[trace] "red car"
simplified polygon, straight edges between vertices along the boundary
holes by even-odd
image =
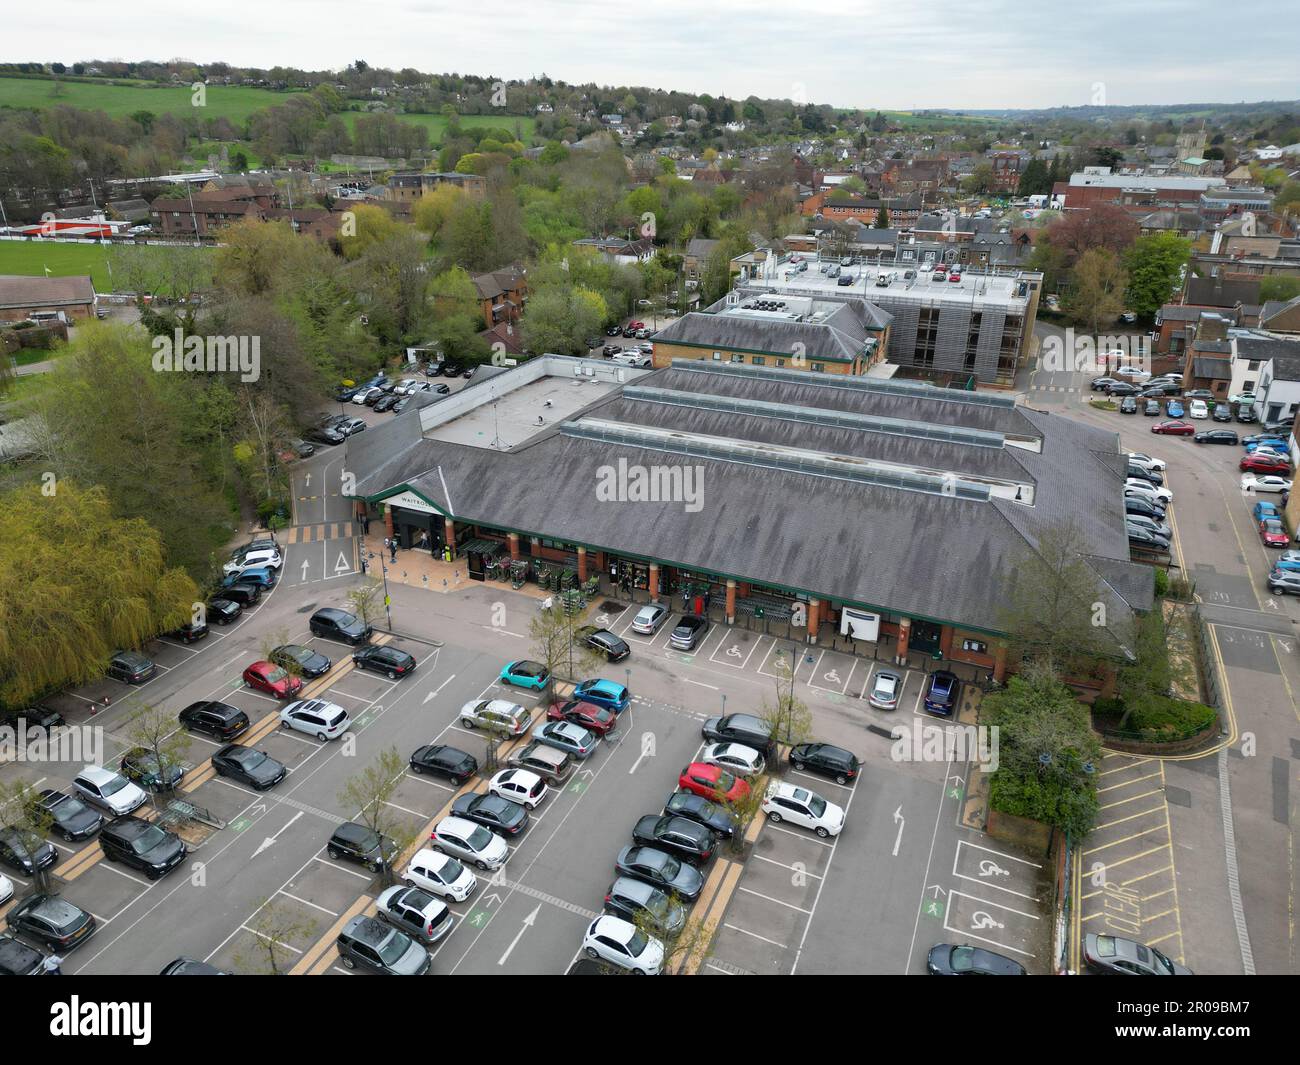
[[[246,668],[242,676],[245,683],[254,689],[282,699],[290,698],[302,688],[303,684],[301,678],[295,677],[279,666],[267,661],[258,661]]]
[[[1258,525],[1261,540],[1266,547],[1286,548],[1289,544],[1289,538],[1281,522],[1276,518],[1265,518],[1260,521]]]
[[[1195,434],[1195,427],[1187,422],[1175,420],[1157,423],[1151,427],[1151,432],[1164,435],[1179,435],[1190,436]]]
[[[719,802],[736,802],[746,796],[750,789],[748,783],[736,777],[720,767],[697,761],[685,767],[679,776],[679,787],[707,799]]]
[[[1268,456],[1248,455],[1239,460],[1239,470],[1259,473],[1276,474],[1286,477],[1290,472],[1290,464]]]
[[[554,721],[567,721],[588,729],[603,737],[612,731],[617,725],[617,715],[611,710],[592,703],[579,700],[570,700],[563,703],[553,703],[547,713],[548,719]]]
[[[644,322],[637,320],[629,322],[627,328],[637,330],[646,328]]]
[[[949,275],[948,280],[951,283],[959,283],[962,279],[962,274],[955,272]]]

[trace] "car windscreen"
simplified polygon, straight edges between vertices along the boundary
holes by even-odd
[[[166,841],[168,835],[161,827],[151,824],[148,829],[144,830],[133,843],[133,848],[137,854],[144,854]]]

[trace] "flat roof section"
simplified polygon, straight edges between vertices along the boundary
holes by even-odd
[[[506,374],[480,384],[477,404],[459,416],[428,429],[424,434],[425,439],[501,451],[511,450],[572,417],[585,407],[617,390],[619,382],[585,377],[545,376],[512,388]]]

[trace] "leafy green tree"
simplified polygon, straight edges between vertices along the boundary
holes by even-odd
[[[126,722],[124,738],[129,746],[140,748],[148,753],[152,766],[159,774],[158,788],[151,793],[156,808],[158,794],[173,790],[166,784],[173,770],[183,769],[192,741],[188,731],[176,727],[175,711],[159,706],[144,704],[134,711]]]
[[[1072,273],[1072,284],[1063,301],[1064,309],[1095,333],[1113,324],[1124,309],[1128,276],[1118,256],[1105,249],[1095,248],[1083,253]]]
[[[585,338],[598,334],[610,315],[604,299],[593,290],[577,287],[569,289],[550,286],[533,292],[521,323],[521,330],[526,348],[538,353],[579,354],[586,352]]]
[[[15,779],[11,781],[0,780],[0,827],[13,834],[26,851],[34,852],[46,843],[54,823],[52,815],[40,804],[41,792],[27,780]],[[52,889],[52,872],[48,866],[37,870],[33,878],[34,892],[49,893]]]
[[[1129,308],[1143,317],[1151,317],[1165,304],[1174,298],[1182,278],[1182,273],[1190,260],[1191,242],[1173,233],[1157,233],[1138,238],[1123,258],[1128,277],[1127,299]]]

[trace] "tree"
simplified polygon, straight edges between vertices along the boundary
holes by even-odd
[[[1121,256],[1138,236],[1139,228],[1133,217],[1115,204],[1101,204],[1087,210],[1068,213],[1050,226],[1040,239],[1063,253],[1065,267],[1073,267],[1086,252],[1093,249],[1104,249]]]
[[[301,953],[292,946],[294,942],[309,941],[316,935],[318,921],[279,897],[264,900],[246,926],[249,937],[233,956],[234,967],[245,975],[287,975]]]
[[[211,288],[215,259],[213,250],[205,247],[150,245],[115,245],[109,252],[110,271],[117,290],[132,292],[143,322],[155,333],[167,333],[178,325],[186,334],[194,331],[202,303],[192,298]]]
[[[1180,284],[1191,255],[1191,242],[1173,233],[1155,233],[1137,239],[1123,258],[1128,276],[1127,300],[1129,309],[1144,317],[1152,317],[1166,303],[1173,299]]]
[[[890,223],[888,209],[882,204],[877,213],[874,223],[874,227],[878,229],[887,229]]]
[[[1300,276],[1278,274],[1265,276],[1260,279],[1260,304],[1272,301],[1286,302],[1300,295]]]
[[[557,599],[550,608],[542,607],[530,622],[529,631],[534,659],[542,663],[553,677],[575,681],[585,674],[597,672],[605,660],[605,656],[578,638],[579,616],[567,612]]]
[[[387,241],[408,228],[393,218],[390,213],[380,206],[361,204],[352,209],[353,221],[352,232],[342,232],[339,241],[344,257],[349,260],[357,260],[369,249]]]
[[[1079,526],[1072,522],[1049,527],[1040,535],[1037,550],[1028,547],[1005,568],[1011,579],[998,627],[1010,635],[1018,654],[1045,664],[1050,671],[1065,671],[1082,659],[1092,659],[1113,650],[1100,577],[1086,560],[1087,543]]]
[[[780,677],[775,683],[775,695],[773,699],[763,698],[758,716],[768,727],[770,735],[778,743],[788,747],[809,741],[812,734],[812,716],[808,707],[795,692],[794,673],[789,660],[784,654],[777,659],[776,670]]]
[[[980,705],[981,724],[996,730],[999,764],[990,784],[990,805],[997,811],[1038,820],[1081,840],[1094,825],[1099,807],[1096,788],[1096,767],[1101,757],[1100,742],[1092,730],[1088,711],[1050,669],[1043,667],[1030,668],[1021,675],[1011,677],[1006,689],[988,694]]]
[[[650,902],[651,909],[639,909],[632,923],[645,935],[658,941],[663,949],[664,957],[660,971],[661,975],[693,975],[711,955],[719,918],[708,922],[703,912],[693,917],[677,897],[661,893]]]
[[[454,185],[444,184],[424,193],[412,207],[412,221],[417,228],[432,238],[437,237],[442,227],[465,195],[463,191]]]
[[[1082,256],[1073,271],[1072,284],[1063,301],[1064,310],[1086,324],[1091,332],[1098,333],[1105,327],[1112,325],[1124,309],[1128,276],[1119,259],[1114,253],[1103,249],[1091,249]]]
[[[54,822],[51,814],[40,802],[41,792],[27,780],[16,779],[12,781],[0,781],[0,826],[15,837],[13,841],[30,854],[45,846]],[[35,892],[48,893],[52,891],[50,867],[37,868],[33,876],[33,888]]]
[[[0,707],[22,708],[50,691],[100,678],[116,648],[142,646],[148,639],[188,622],[200,592],[183,570],[168,566],[160,534],[142,519],[118,517],[104,488],[82,489],[70,480],[46,482],[54,491],[47,496],[38,485],[15,488],[0,495]]]
[[[726,810],[732,821],[733,831],[729,841],[731,851],[737,855],[745,853],[746,835],[751,825],[760,812],[766,796],[765,775],[745,783],[747,787],[733,798],[729,799],[722,795],[715,796],[714,800]]]
[[[1132,713],[1153,697],[1167,697],[1173,680],[1164,622],[1158,603],[1156,608],[1139,618],[1135,625],[1130,657],[1126,658],[1118,671],[1116,693],[1125,708],[1118,726],[1121,730],[1125,728]]]
[[[222,244],[215,250],[214,277],[219,287],[229,294],[260,295],[280,291],[295,281],[310,242],[304,242],[287,222],[264,222],[244,219],[222,230]]]
[[[381,618],[386,613],[382,595],[383,585],[381,579],[374,577],[367,577],[360,586],[348,592],[346,598],[351,612],[366,625],[370,625]]]
[[[380,852],[372,867],[384,886],[390,886],[395,880],[392,855],[399,855],[416,842],[418,831],[398,816],[392,801],[406,776],[407,760],[395,747],[389,747],[379,752],[378,756],[362,770],[347,779],[336,796],[342,809],[357,809],[356,819],[380,837]]]
[[[531,351],[575,355],[585,353],[587,349],[585,338],[598,333],[611,316],[602,296],[590,289],[575,287],[567,290],[556,286],[548,286],[534,291],[520,325],[524,345]]]
[[[986,161],[977,164],[970,175],[962,180],[961,185],[962,190],[969,194],[986,195],[995,190],[996,186],[992,165]]]
[[[147,753],[146,761],[156,776],[156,786],[149,789],[156,807],[158,794],[175,790],[170,782],[173,772],[184,769],[186,755],[191,747],[191,737],[185,729],[177,729],[175,712],[146,703],[133,713],[126,723],[125,740],[132,747],[140,748]]]

